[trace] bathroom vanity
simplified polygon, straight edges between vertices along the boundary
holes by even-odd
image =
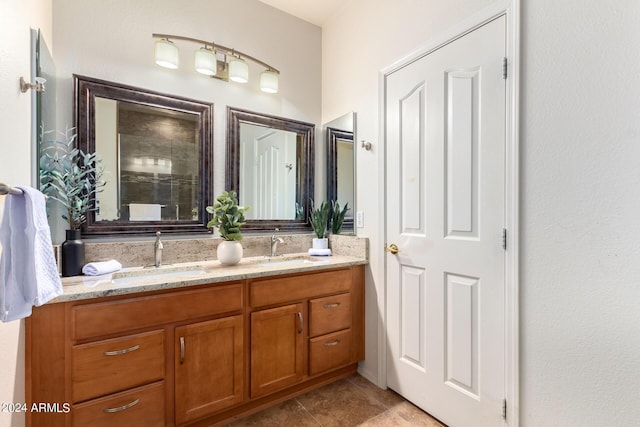
[[[26,403],[49,403],[51,411],[27,413],[27,426],[206,426],[220,424],[260,410],[296,395],[354,373],[358,362],[364,358],[364,266],[366,259],[337,256],[326,262],[258,263],[244,260],[236,267],[222,267],[214,261],[186,270],[153,275],[143,275],[85,283],[79,278],[65,286],[65,294],[52,303],[36,308],[26,323]]]

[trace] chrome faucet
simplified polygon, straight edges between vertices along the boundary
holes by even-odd
[[[155,267],[160,267],[160,266],[162,262],[162,258],[163,244],[160,239],[161,233],[162,232],[158,231],[156,233],[156,238],[154,246]]]
[[[271,237],[271,256],[274,257],[277,255],[277,247],[278,243],[282,243],[284,242],[282,238],[275,235],[277,234],[274,233]],[[280,230],[276,227],[275,232],[278,232]]]

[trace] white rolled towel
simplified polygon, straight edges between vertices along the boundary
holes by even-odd
[[[310,248],[308,251],[308,255],[311,256],[332,256],[331,249]]]
[[[122,265],[114,259],[109,261],[99,262],[92,262],[87,264],[83,266],[82,271],[84,275],[93,276],[111,273],[122,269]]]

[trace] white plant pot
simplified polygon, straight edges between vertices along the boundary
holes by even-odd
[[[238,263],[242,259],[243,253],[243,247],[239,241],[228,241],[224,240],[217,246],[217,258],[221,264],[226,265],[234,265]]]
[[[313,238],[313,249],[328,249],[328,238]]]

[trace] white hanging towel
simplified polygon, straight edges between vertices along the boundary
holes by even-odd
[[[25,194],[6,196],[3,217],[0,226],[0,243],[2,250],[0,261],[0,320],[6,322],[30,316],[34,305],[39,306],[62,294],[63,290],[55,261],[46,211],[46,200],[42,193],[30,187],[18,186]]]
[[[132,203],[129,205],[130,221],[152,221],[161,220],[161,204],[148,204]]]

